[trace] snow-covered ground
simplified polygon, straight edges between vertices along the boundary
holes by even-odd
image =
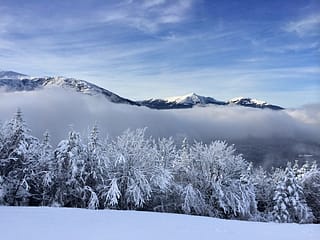
[[[215,239],[222,240],[226,239],[239,240],[274,240],[278,239],[283,240],[311,240],[320,239],[320,225],[279,224],[273,223],[261,223],[219,219],[204,217],[159,213],[128,211],[96,210],[38,207],[39,208],[23,207],[0,207],[0,239],[7,240],[97,240],[139,239],[140,240],[167,240],[171,239],[196,240]]]

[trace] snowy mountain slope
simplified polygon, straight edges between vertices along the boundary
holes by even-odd
[[[24,74],[19,73],[12,71],[0,71],[0,79],[20,79],[27,78],[30,77]]]
[[[172,97],[165,99],[168,102],[175,102],[181,104],[206,104],[213,103],[215,104],[220,102],[214,99],[215,98],[201,96],[194,93],[189,93],[191,94],[183,95],[185,96]]]
[[[179,239],[188,240],[202,239],[236,240],[271,240],[283,240],[287,239],[294,240],[314,240],[319,239],[320,233],[320,229],[318,225],[306,224],[302,225],[294,224],[261,223],[231,220],[225,220],[205,217],[171,214],[131,211],[109,210],[94,210],[38,207],[40,208],[26,207],[0,207],[0,225],[1,239],[10,240],[24,239],[27,240],[68,240],[72,239],[83,240],[91,239],[98,240],[103,240],[107,239],[118,240],[136,239],[143,240],[175,240]]]
[[[58,77],[49,77],[33,78],[23,74],[11,71],[0,71],[0,88],[3,88],[7,91],[30,91],[55,86],[60,87],[93,96],[103,96],[113,103],[123,103],[131,105],[144,106],[153,109],[170,109],[191,108],[194,106],[221,105],[237,105],[246,107],[259,108],[263,109],[265,108],[275,110],[282,110],[283,108],[279,106],[269,104],[263,101],[249,98],[243,98],[243,97],[232,99],[228,101],[220,101],[210,97],[201,96],[193,93],[182,96],[172,97],[164,99],[152,99],[139,101],[135,101],[124,98],[117,95],[112,92],[86,81],[72,78]]]
[[[138,102],[141,104],[141,105],[156,109],[168,109],[191,108],[196,105],[201,105],[203,106],[209,104],[221,105],[225,105],[227,103],[213,99],[215,98],[201,96],[194,93],[193,93],[182,96],[172,97],[164,99],[151,99]]]
[[[224,101],[220,101],[210,97],[201,96],[193,93],[182,96],[172,97],[164,99],[151,99],[138,102],[141,103],[140,104],[151,108],[160,109],[184,108],[191,108],[194,106],[205,106],[210,104],[217,105],[237,105],[247,107],[266,109],[278,110],[282,110],[283,108],[279,106],[268,104],[267,102],[250,98],[235,98],[225,102]]]
[[[234,98],[228,101],[227,104],[232,105],[232,104],[237,105],[245,106],[248,107],[263,108],[267,108],[275,110],[282,110],[283,108],[279,106],[268,104],[267,102],[255,99],[242,97],[236,97],[238,98]]]
[[[2,78],[0,78],[0,87],[4,88],[5,90],[10,92],[19,91],[32,91],[38,89],[42,89],[50,87],[59,87],[82,93],[93,96],[103,96],[113,103],[121,103],[133,105],[140,105],[133,101],[121,97],[109,91],[86,81],[72,78],[58,77],[53,77],[31,78],[26,75],[9,71],[5,72],[2,72]]]

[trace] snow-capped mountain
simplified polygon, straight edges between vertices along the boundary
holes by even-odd
[[[215,99],[214,98],[197,95],[196,93],[191,93],[183,96],[171,97],[165,99],[165,101],[170,102],[175,102],[175,103],[188,105],[189,104],[219,104],[224,102],[218,101]]]
[[[11,71],[0,71],[0,88],[4,88],[5,90],[10,92],[19,91],[30,91],[52,87],[60,87],[66,89],[93,96],[103,96],[113,103],[122,103],[139,106],[145,106],[152,109],[172,109],[191,108],[195,106],[220,105],[237,105],[247,107],[260,108],[264,109],[265,108],[275,110],[280,110],[284,108],[279,106],[268,104],[267,102],[254,99],[241,97],[232,99],[228,101],[222,101],[209,97],[201,96],[193,93],[182,96],[171,97],[164,99],[152,99],[140,101],[134,101],[121,97],[114,93],[89,82],[72,78],[58,77],[31,77],[27,75]]]
[[[17,91],[30,91],[38,89],[42,89],[52,87],[60,87],[85,94],[93,96],[103,96],[113,103],[123,103],[133,105],[140,105],[134,101],[121,97],[107,90],[86,81],[72,78],[58,77],[50,77],[32,78],[26,75],[10,71],[1,72],[2,79],[0,76],[0,87],[4,88],[5,90],[10,92]]]
[[[30,77],[24,74],[19,73],[12,71],[0,71],[0,79],[20,79],[27,78]]]
[[[138,102],[141,104],[141,105],[156,109],[166,109],[191,108],[194,106],[205,106],[210,104],[217,105],[240,105],[240,106],[256,108],[279,110],[283,109],[282,107],[274,105],[268,104],[267,102],[250,98],[246,98],[242,97],[232,99],[228,101],[222,101],[209,97],[201,96],[193,93],[182,96],[173,97],[162,99],[151,99]]]
[[[201,96],[194,93],[193,93],[182,96],[170,97],[171,98],[161,99],[151,99],[138,102],[141,104],[141,105],[156,109],[170,109],[187,108],[191,108],[196,105],[204,106],[208,104],[225,105],[226,103],[222,101],[219,101],[215,99],[214,98]]]
[[[232,105],[232,104],[237,105],[245,106],[246,107],[262,108],[267,108],[275,110],[282,110],[283,108],[279,106],[268,104],[267,102],[255,99],[243,97],[236,97],[238,98],[234,98],[228,101],[227,104]]]

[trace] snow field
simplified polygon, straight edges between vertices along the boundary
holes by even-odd
[[[4,240],[86,240],[123,240],[127,239],[136,240],[171,240],[169,239],[198,240],[214,239],[225,240],[274,240],[278,239],[285,240],[315,240],[320,238],[320,226],[313,224],[288,224],[264,223],[230,220],[225,220],[206,217],[172,214],[131,211],[109,210],[92,210],[64,208],[32,207],[0,207],[0,238]]]

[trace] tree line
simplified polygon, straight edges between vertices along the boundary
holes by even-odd
[[[306,223],[320,223],[320,172],[316,163],[311,164],[307,162],[301,166],[296,161],[293,165],[289,162],[285,168],[276,168],[267,172],[262,168],[255,168],[240,155],[235,153],[235,147],[223,141],[215,141],[209,144],[200,142],[188,143],[187,138],[178,146],[172,138],[155,139],[146,136],[145,129],[128,130],[114,138],[100,138],[98,127],[93,127],[89,135],[83,139],[78,132],[72,130],[68,133],[67,138],[54,147],[50,144],[50,135],[46,133],[41,141],[32,135],[25,122],[19,109],[13,118],[0,125],[0,204],[14,206],[48,206],[99,209],[114,209],[156,211],[207,216],[229,219]]]

